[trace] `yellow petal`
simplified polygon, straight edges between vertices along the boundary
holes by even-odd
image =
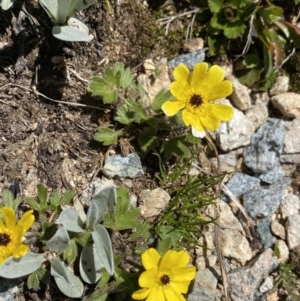
[[[148,249],[148,250],[144,252],[141,256],[142,263],[144,267],[146,270],[153,269],[153,268],[156,269],[158,268],[158,263],[160,259],[160,256],[156,250],[157,249],[151,248]]]
[[[18,225],[22,226],[24,230],[24,233],[31,227],[34,222],[35,218],[33,214],[32,215],[33,211],[34,210],[30,210],[23,214],[23,215],[18,223]]]
[[[158,272],[156,268],[155,268],[148,270],[142,273],[139,278],[139,286],[142,287],[147,287],[145,288],[153,287],[155,284],[157,280],[157,278]]]
[[[215,85],[221,83],[224,78],[225,72],[222,68],[216,65],[213,65],[205,75],[201,83],[201,90],[202,88],[205,92],[206,89],[210,90],[211,88],[213,89]]]
[[[172,280],[172,286],[173,284],[175,288],[176,286],[176,291],[178,291],[178,292],[183,294],[187,293],[190,283],[190,281],[184,282],[173,282]],[[172,279],[173,281],[173,278]]]
[[[187,110],[183,110],[182,113],[182,119],[185,125],[187,126],[191,125],[195,117],[195,115],[191,113],[191,112]]]
[[[15,212],[12,208],[4,207],[2,209],[2,213],[5,223],[6,227],[10,229],[13,229],[15,227],[16,223],[16,219]]]
[[[184,82],[174,81],[176,82],[172,82],[170,86],[170,91],[175,98],[179,100],[181,100],[185,103],[187,98],[187,94],[190,90],[190,87],[188,83]]]
[[[224,81],[219,83],[213,86],[207,94],[208,100],[214,100],[224,98],[232,94],[233,91],[232,84],[230,81],[226,80]]]
[[[164,287],[164,292],[165,300],[170,301],[186,301],[186,299],[182,296],[180,292],[178,292],[176,288],[174,286],[170,286],[168,287]]]
[[[144,300],[149,294],[152,288],[143,288],[143,289],[136,291],[132,294],[132,299],[139,300]]]
[[[13,256],[14,258],[18,258],[23,256],[27,253],[29,248],[28,247],[28,246],[24,244],[21,244],[17,246],[16,247],[13,251]]]
[[[165,269],[173,269],[179,267],[183,267],[187,265],[189,263],[190,259],[190,255],[186,251],[182,251],[178,252],[174,250],[168,250],[164,256],[163,257],[159,265],[159,268],[160,270]]]
[[[6,228],[2,220],[0,220],[0,230]]]
[[[184,83],[184,82],[188,82],[190,77],[190,72],[188,68],[183,64],[180,64],[176,67],[175,68],[173,72],[173,75],[176,81]]]
[[[173,274],[172,281],[173,282],[177,283],[178,282],[189,282],[195,278],[196,272],[196,267],[192,266],[188,266],[190,267],[181,267],[172,269]]]
[[[162,105],[162,109],[167,116],[173,116],[178,113],[178,111],[182,109],[185,105],[183,101],[175,100],[171,101],[167,101]]]
[[[208,68],[208,64],[206,63],[199,63],[195,65],[191,79],[191,88],[193,91],[198,90],[199,87],[207,72]]]
[[[148,301],[166,301],[163,291],[159,286],[154,286],[156,287],[153,287],[147,299],[145,300]]]
[[[229,121],[232,119],[234,112],[234,110],[231,106],[223,104],[210,104],[211,113],[222,121]]]
[[[220,119],[215,116],[211,114],[207,114],[206,116],[202,117],[201,118],[201,122],[203,126],[204,127],[209,130],[211,131],[215,131],[220,125]]]

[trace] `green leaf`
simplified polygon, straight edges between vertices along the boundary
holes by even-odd
[[[277,25],[277,27],[281,29],[289,40],[293,43],[296,48],[300,48],[300,29],[292,24],[283,20],[277,22],[276,21],[272,21]]]
[[[41,210],[44,210],[47,205],[48,195],[47,189],[44,185],[40,184],[38,185],[37,186],[38,192],[38,196]]]
[[[31,198],[27,197],[24,198],[26,199],[24,199],[26,203],[28,203],[30,206],[31,207],[35,210],[39,212],[43,211],[42,210],[39,203],[35,200]]]
[[[246,56],[245,54],[244,60],[241,62],[247,67],[245,68],[249,69],[260,66],[261,64],[260,57],[259,59],[258,55],[254,54],[247,54]]]
[[[180,137],[175,137],[168,140],[163,143],[163,151],[165,155],[166,160],[168,160],[174,154],[175,154],[181,157],[188,158],[192,155],[190,149],[192,145],[192,143],[185,141],[186,136],[178,136]]]
[[[176,246],[178,242],[182,239],[182,234],[181,236],[180,230],[174,228],[174,227],[168,225],[164,225],[159,227],[158,236],[159,234],[158,248],[157,248],[160,254],[164,253],[173,246]]]
[[[77,233],[72,235],[72,239],[77,243],[81,245],[83,247],[89,246],[88,245],[91,239],[91,233],[89,232],[84,232],[82,233]]]
[[[251,69],[241,70],[236,71],[236,76],[241,83],[249,87],[259,80],[262,69],[260,66],[256,67]]]
[[[244,33],[246,29],[246,25],[240,21],[238,22],[232,23],[228,23],[228,25],[224,30],[224,35],[228,38],[232,39],[236,38],[240,36]]]
[[[39,269],[35,271],[30,275],[28,276],[27,280],[27,284],[28,288],[33,290],[36,291],[40,290],[41,289],[40,285],[40,281],[41,281],[46,284],[50,283],[49,282],[49,278],[50,274],[49,273],[46,269],[42,268],[39,268]]]
[[[126,125],[131,124],[134,120],[134,113],[128,109],[128,108],[125,103],[123,106],[118,108],[116,114],[115,120],[121,123]]]
[[[118,137],[118,133],[111,129],[104,127],[99,127],[97,132],[94,136],[95,140],[103,143],[103,145],[111,145],[117,143]]]
[[[117,199],[115,213],[113,218],[108,212],[104,217],[104,223],[105,227],[118,231],[122,230],[131,229],[136,227],[140,227],[141,223],[138,217],[140,214],[140,208],[130,208],[130,199],[129,194],[126,188],[122,184],[117,190]]]
[[[78,214],[74,209],[70,208],[65,208],[60,214],[58,218],[55,222],[56,224],[60,224],[68,231],[76,232],[79,233],[83,232],[82,226],[83,228],[83,223],[80,218]]]
[[[173,97],[170,91],[168,90],[163,89],[158,92],[158,93],[155,97],[152,103],[151,109],[155,111],[160,111],[163,104],[167,101],[173,98]]]
[[[151,127],[148,127],[140,133],[138,139],[141,149],[143,152],[147,152],[156,147],[159,145],[157,138],[157,131],[156,129]]]
[[[221,9],[223,2],[223,0],[208,0],[208,5],[211,11],[211,12],[215,13],[219,11]]]
[[[49,199],[50,203],[56,207],[58,207],[60,204],[61,196],[59,192],[58,191],[54,191],[51,195]]]
[[[118,77],[117,77],[112,69],[108,68],[104,71],[104,75],[103,77],[105,81],[108,85],[112,87],[113,86],[117,86],[119,85],[118,81]]]
[[[215,36],[209,35],[208,40],[208,45],[209,47],[208,56],[212,56],[218,54],[225,53],[226,51],[227,39],[222,33],[221,35],[217,35]]]
[[[96,252],[98,255],[100,259],[102,264],[106,270],[110,275],[113,275],[114,271],[114,264],[112,247],[110,238],[108,233],[104,226],[100,224],[99,224],[95,226],[95,231],[92,232],[92,236],[94,241]]]
[[[69,246],[64,250],[63,255],[64,260],[70,265],[75,261],[78,253],[76,244],[74,240],[71,240]]]
[[[67,190],[62,197],[60,202],[62,203],[60,204],[66,205],[70,205],[73,199],[76,194],[76,192],[72,190]]]

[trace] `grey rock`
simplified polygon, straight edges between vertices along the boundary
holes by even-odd
[[[214,271],[206,267],[206,269],[198,271],[195,278],[195,284],[197,284],[201,286],[203,288],[207,290],[214,291],[216,290],[218,281],[218,275],[217,275],[211,271]]]
[[[232,270],[228,275],[228,279],[230,287],[232,300],[235,301],[254,301],[254,297],[257,290],[263,279],[268,276],[268,274],[276,268],[278,264],[276,257],[272,257],[273,249],[266,249],[264,252],[245,266]]]
[[[282,151],[284,138],[284,121],[278,119],[270,118],[267,122],[262,125],[256,133],[252,135],[250,145],[244,148],[244,161],[246,165],[256,173],[266,173],[270,171],[275,168],[278,164],[280,156]]]
[[[226,185],[229,190],[237,197],[247,192],[252,190],[260,185],[260,181],[258,178],[250,176],[246,174],[236,172],[231,178]]]
[[[216,294],[212,291],[210,290],[206,290],[200,286],[199,285],[195,285],[192,291],[188,296],[188,301],[215,301]]]
[[[300,138],[299,134],[300,122],[300,118],[296,118],[292,121],[286,121],[285,123],[285,127],[286,133],[285,131],[284,146],[284,153],[286,154],[299,153],[300,151]]]
[[[183,54],[169,61],[168,65],[174,69],[175,67],[181,63],[185,65],[191,70],[193,70],[194,67],[197,63],[202,62],[205,60],[205,52],[204,50],[200,50],[195,52],[184,54]]]
[[[103,174],[110,178],[117,177],[123,179],[128,177],[129,178],[135,178],[140,176],[144,174],[141,164],[140,158],[134,153],[132,153],[127,156],[115,155],[108,157],[105,161],[104,167],[102,169]]]
[[[243,201],[244,207],[251,217],[255,219],[260,218],[265,218],[270,216],[277,209],[284,194],[284,191],[291,182],[291,180],[287,179],[283,179],[282,181],[278,182],[267,187],[261,187],[248,192],[243,195]]]
[[[19,291],[18,286],[19,282],[20,284],[20,279],[5,279],[0,277],[0,284],[1,282],[0,289],[0,301],[18,301],[16,300],[18,299],[13,296]]]
[[[266,173],[259,176],[260,179],[266,183],[271,184],[273,184],[277,182],[282,180],[283,179],[285,174],[279,163],[273,169]]]
[[[270,247],[274,244],[275,240],[276,239],[272,236],[270,228],[270,223],[271,223],[270,219],[267,218],[262,221],[260,221],[257,225],[257,231],[261,237],[264,248],[266,249]]]

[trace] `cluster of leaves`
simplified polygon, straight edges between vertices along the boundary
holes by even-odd
[[[27,284],[29,289],[37,290],[41,289],[41,282],[49,284],[49,276],[53,277],[59,289],[68,297],[75,298],[82,296],[84,288],[83,282],[90,284],[97,284],[95,292],[90,296],[86,296],[84,300],[105,300],[110,293],[118,293],[121,289],[123,297],[118,300],[122,300],[135,289],[134,283],[138,275],[131,275],[114,266],[120,263],[121,258],[114,257],[110,235],[106,228],[116,231],[137,229],[129,239],[139,239],[145,241],[149,239],[149,223],[139,221],[140,209],[130,207],[130,199],[128,191],[122,185],[117,189],[113,186],[105,188],[91,198],[89,207],[86,213],[78,201],[73,191],[67,191],[61,196],[57,191],[49,195],[46,187],[38,184],[38,199],[28,198],[23,198],[39,215],[38,221],[42,227],[41,241],[44,243],[43,254],[29,252],[20,259],[9,258],[0,268],[0,276],[7,278],[16,278],[28,275]],[[3,205],[16,210],[21,201],[19,197],[15,199],[12,193],[8,191],[3,194]],[[79,271],[81,279],[77,276],[75,271]],[[40,266],[47,261],[49,265]],[[113,274],[115,281],[110,281]],[[52,220],[58,215],[54,222]],[[47,216],[51,218],[46,220]],[[74,272],[74,266],[77,267]]]
[[[160,216],[157,222],[155,231],[158,241],[158,245],[157,249],[161,252],[165,252],[168,248],[183,246],[187,248],[188,244],[191,248],[199,244],[198,239],[204,225],[214,222],[214,220],[204,216],[203,211],[207,206],[215,203],[214,187],[222,180],[220,177],[196,176],[192,176],[188,173],[191,168],[192,159],[188,160],[181,160],[172,168],[172,172],[168,172],[160,166],[161,170],[159,179],[160,185],[166,189],[171,196],[171,200],[165,210]]]
[[[100,126],[95,135],[95,140],[103,143],[103,145],[116,145],[120,138],[128,138],[138,145],[142,153],[145,154],[151,151],[164,153],[164,158],[168,159],[174,154],[188,158],[191,156],[190,149],[194,142],[191,136],[187,135],[185,129],[180,120],[180,116],[174,119],[167,119],[161,115],[161,105],[167,100],[172,98],[171,92],[163,90],[158,93],[153,101],[151,108],[145,108],[139,101],[144,97],[144,91],[140,85],[135,84],[134,77],[131,73],[129,68],[124,68],[124,64],[116,63],[112,68],[108,68],[104,71],[103,75],[94,77],[88,88],[94,98],[102,99],[105,104],[111,105],[111,109],[113,113],[113,119],[118,123],[110,127]]]

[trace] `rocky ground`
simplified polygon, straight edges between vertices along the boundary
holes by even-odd
[[[143,102],[146,107],[161,88],[168,88],[171,81],[169,61],[185,49],[197,54],[197,61],[203,60],[205,55],[198,42],[184,45],[184,34],[177,33],[177,43],[164,45],[164,35],[160,35],[163,29],[154,18],[151,6],[137,0],[114,3],[110,10],[103,1],[99,1],[84,12],[82,16],[95,38],[91,43],[59,43],[44,26],[38,26],[38,35],[33,29],[28,19],[21,21],[26,30],[26,40],[22,41],[12,27],[13,16],[10,12],[0,13],[0,82],[0,123],[1,143],[0,170],[1,194],[10,186],[12,179],[20,182],[22,195],[35,197],[37,183],[43,183],[51,190],[74,189],[80,198],[84,196],[88,188],[100,179],[106,179],[102,171],[104,154],[109,150],[92,139],[99,124],[109,118],[99,102],[94,100],[86,91],[88,82],[105,68],[118,61],[130,67],[147,92]],[[223,184],[220,205],[221,248],[224,255],[232,301],[251,301],[300,300],[299,286],[290,290],[276,286],[279,275],[279,263],[290,261],[299,269],[300,243],[300,205],[299,190],[300,138],[300,94],[290,92],[289,76],[280,76],[274,87],[268,92],[258,92],[241,85],[233,75],[231,62],[218,64],[226,70],[226,78],[233,82],[234,92],[229,98],[219,101],[234,106],[235,114],[231,121],[223,124],[213,136],[219,149],[222,173],[228,173]],[[205,301],[222,300],[222,285],[215,247],[213,226],[208,226],[199,240],[204,247],[191,250],[198,272],[192,289],[188,301]],[[157,215],[165,207],[166,197],[160,198],[156,194],[145,197],[146,189],[152,190],[158,186],[153,174],[153,167],[142,161],[143,175],[133,180],[127,178],[125,183],[140,203],[143,199],[142,215],[146,218]],[[9,280],[0,279],[0,300],[68,300],[53,287],[40,294],[29,292],[23,279]],[[195,174],[214,174],[217,170],[217,159],[203,146],[191,171]],[[25,2],[28,12],[41,14],[40,19],[48,19],[34,0]],[[147,204],[153,202],[152,196],[158,203],[161,199],[160,210],[153,212]],[[18,18],[22,1],[17,1],[13,13]],[[184,21],[175,20],[172,26],[182,29],[185,25]],[[92,105],[100,109],[82,108],[76,104]],[[188,56],[185,63],[193,65],[194,58]],[[213,216],[213,208],[208,207],[205,214]],[[122,153],[122,148],[112,149],[116,153]],[[123,180],[115,180],[116,185],[120,184]],[[159,70],[159,76],[152,75]]]

